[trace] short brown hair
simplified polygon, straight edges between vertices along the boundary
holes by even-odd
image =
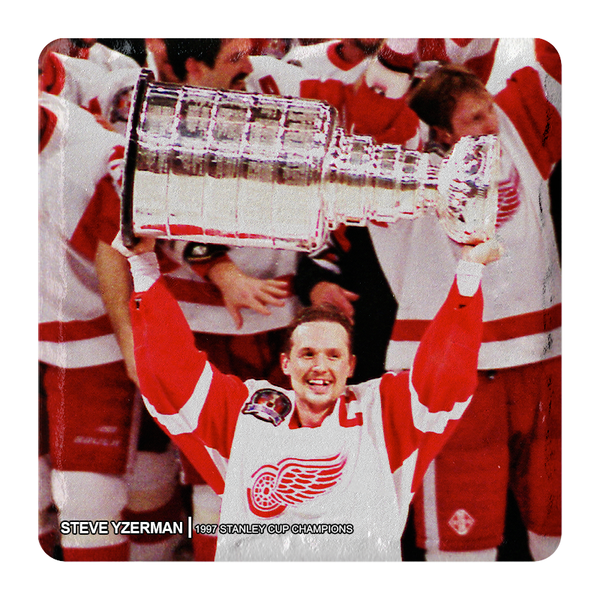
[[[301,310],[287,327],[282,349],[283,354],[289,355],[292,345],[291,339],[293,334],[297,327],[305,323],[320,321],[338,323],[345,329],[348,334],[350,354],[353,354],[353,326],[351,321],[345,313],[335,305],[327,303],[307,307]]]
[[[466,93],[472,93],[476,94],[485,93],[486,89],[482,81],[473,73],[463,66],[457,65],[443,65],[416,86],[408,98],[408,103],[411,109],[417,114],[419,118],[431,127],[438,127],[452,132],[451,120],[457,103],[461,96]]]

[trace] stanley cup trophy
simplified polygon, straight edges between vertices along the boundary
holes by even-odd
[[[138,235],[237,246],[259,246],[311,252],[325,244],[328,232],[341,224],[366,225],[369,221],[388,222],[416,218],[428,211],[435,211],[448,236],[462,244],[486,238],[496,224],[498,143],[496,136],[466,137],[456,144],[451,155],[438,165],[431,164],[428,154],[390,144],[376,145],[369,136],[346,135],[338,125],[336,110],[323,101],[157,83],[145,69],[138,80],[129,118],[122,204],[122,228],[125,245],[133,245]]]

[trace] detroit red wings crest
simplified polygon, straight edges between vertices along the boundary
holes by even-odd
[[[340,481],[347,457],[338,454],[332,457],[312,459],[286,458],[274,465],[265,465],[256,471],[252,476],[252,487],[247,489],[247,496],[250,509],[255,515],[265,518],[269,518],[279,515],[289,506],[295,505],[315,498],[320,495],[329,491]]]
[[[520,198],[519,193],[520,177],[518,172],[512,164],[511,169],[507,179],[499,183],[498,188],[498,205],[496,222],[498,228],[513,218],[520,206]]]

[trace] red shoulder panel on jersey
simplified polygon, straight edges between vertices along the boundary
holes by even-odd
[[[518,131],[541,175],[544,179],[548,179],[553,167],[561,157],[561,117],[557,110],[547,99],[538,72],[532,67],[525,67],[513,73],[506,86],[495,98],[498,105],[507,114]]]

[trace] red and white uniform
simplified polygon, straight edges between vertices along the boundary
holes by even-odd
[[[114,71],[122,69],[140,69],[138,63],[132,58],[116,50],[114,50],[100,43],[96,42],[86,50],[82,50],[80,54],[81,58],[84,58],[103,67],[109,71]]]
[[[161,248],[166,260],[161,261],[167,285],[172,293],[179,302],[193,332],[226,335],[248,335],[286,328],[299,309],[299,301],[293,293],[286,299],[284,307],[272,306],[268,308],[272,315],[267,316],[248,309],[241,309],[244,321],[241,328],[237,329],[231,316],[224,305],[222,297],[215,286],[203,275],[204,267],[196,270],[177,255],[169,253],[170,243],[161,243]],[[262,248],[229,248],[227,255],[245,274],[262,279],[279,279],[293,284],[297,261],[297,252]],[[171,255],[175,260],[168,260]]]
[[[124,149],[122,137],[101,127],[90,113],[56,96],[42,93],[39,102],[49,121],[39,145],[39,360],[47,365],[44,384],[47,395],[54,466],[66,470],[85,470],[101,472],[124,472],[134,389],[126,375],[122,355],[99,292],[94,263],[97,242],[101,239],[110,243],[118,231],[120,201],[114,185],[119,178]]]
[[[119,133],[125,135],[130,96],[139,76],[140,68],[135,61],[123,56],[124,61],[112,61],[107,64],[89,59],[75,58],[51,51],[45,57],[42,65],[41,88],[48,93],[59,96],[76,104],[96,115],[101,116]]]
[[[411,373],[387,374],[380,379],[349,387],[319,428],[298,428],[294,393],[261,381],[246,381],[220,372],[208,362],[205,353],[197,351],[185,318],[167,290],[150,253],[130,259],[137,291],[132,299],[132,318],[140,386],[149,411],[216,491],[223,495],[217,560],[337,560],[400,559],[400,539],[411,499],[430,461],[440,449],[468,405],[474,389],[477,354],[480,341],[482,302],[481,289],[472,297],[461,296],[455,285],[424,340]],[[269,388],[285,394],[288,409],[278,426],[245,412],[254,393]],[[222,532],[228,524],[257,528],[255,532]],[[326,530],[334,524],[352,527],[352,533],[338,534]],[[327,531],[309,535],[300,526],[319,524]],[[276,529],[288,525],[290,530]]]
[[[321,80],[334,79],[346,83],[353,83],[364,73],[369,63],[369,59],[363,59],[357,62],[344,60],[336,50],[342,44],[341,40],[329,40],[321,43],[295,46],[280,60],[287,63],[300,66],[313,76],[317,77]]]
[[[499,109],[502,151],[512,160],[506,171],[508,178],[503,182],[507,192],[499,207],[497,236],[507,252],[502,260],[489,266],[483,278],[484,293],[488,290],[484,319],[484,339],[479,360],[479,369],[500,369],[534,362],[560,355],[560,268],[550,213],[547,185],[521,142],[517,131],[504,113]],[[370,225],[369,229],[379,258],[399,305],[396,324],[393,331],[386,362],[387,368],[396,370],[409,368],[427,323],[435,313],[436,302],[443,298],[443,290],[453,278],[453,267],[460,252],[460,246],[447,237],[434,214],[412,221],[402,221],[386,226]],[[428,282],[428,294],[423,294],[424,281]]]
[[[493,67],[486,85],[487,89],[494,95],[498,93],[506,87],[506,81],[525,66],[535,70],[538,74],[543,87],[546,98],[560,114],[561,110],[561,64],[560,57],[554,47],[543,39],[519,38],[499,39]]]
[[[500,188],[497,235],[506,252],[501,260],[486,267],[482,282],[486,303],[483,316],[483,340],[479,357],[480,383],[472,405],[451,441],[431,468],[423,488],[425,497],[417,512],[418,541],[424,548],[458,551],[497,547],[502,539],[509,456],[508,437],[517,433],[527,449],[521,456],[524,460],[510,485],[515,488],[527,528],[541,535],[560,535],[560,369],[561,340],[561,274],[551,214],[547,179],[560,154],[560,116],[546,97],[536,69],[528,66],[514,73],[496,99],[499,120],[503,178]],[[394,370],[409,369],[422,335],[452,277],[459,246],[446,237],[435,216],[427,216],[412,222],[402,221],[386,227],[369,226],[375,248],[398,303],[397,319],[389,346],[385,367]]]
[[[503,181],[500,185],[497,234],[506,251],[504,259],[487,267],[483,280],[484,291],[489,288],[484,316],[484,340],[479,361],[480,369],[498,369],[537,361],[560,354],[560,269],[549,205],[547,178],[560,157],[561,131],[560,114],[548,100],[536,69],[525,67],[515,72],[495,99],[499,118]],[[455,262],[461,248],[445,235],[433,215],[412,221],[401,221],[386,227],[371,225],[370,229],[382,264],[399,303],[398,320],[388,354],[388,367],[395,369],[409,368],[426,321],[430,320],[447,284],[452,279]],[[430,283],[428,296],[422,295],[422,283],[425,277]],[[412,275],[419,272],[418,282]]]
[[[288,95],[325,101],[337,110],[340,124],[348,134],[370,135],[377,144],[391,143],[401,144],[412,149],[417,147],[419,135],[419,121],[416,115],[408,106],[404,98],[388,98],[372,89],[364,81],[358,86],[333,78],[327,79],[313,75],[309,70],[271,57],[251,57],[254,71],[249,75],[250,82],[249,89],[256,92],[280,95]]]
[[[47,363],[68,367],[83,367],[113,362],[122,358],[118,345],[109,325],[109,320],[97,288],[97,282],[93,263],[98,239],[109,238],[114,228],[107,232],[101,228],[107,223],[101,217],[116,217],[118,222],[120,201],[114,183],[120,176],[124,152],[123,138],[100,127],[92,115],[71,103],[43,92],[40,97],[40,104],[47,113],[53,128],[39,153],[40,243],[40,359]],[[112,208],[112,214],[105,211]]]
[[[417,61],[439,61],[444,63],[461,64],[473,72],[486,84],[493,68],[499,40],[494,38],[420,38],[418,42]]]

